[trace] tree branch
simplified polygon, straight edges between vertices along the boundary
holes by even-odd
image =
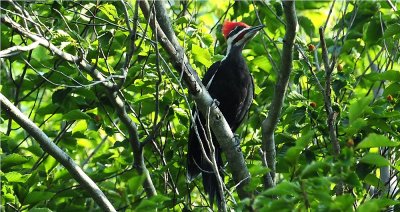
[[[99,188],[93,180],[87,176],[81,168],[63,151],[55,144],[51,140],[51,139],[15,106],[2,94],[0,92],[0,100],[2,109],[23,128],[37,141],[39,142],[42,149],[48,153],[64,166],[76,181],[85,187],[97,204],[105,211],[116,211],[110,202],[104,194]]]
[[[336,62],[335,55],[332,56],[332,62],[331,67],[329,64],[328,53],[325,41],[324,34],[324,28],[320,26],[319,30],[322,53],[322,58],[324,63],[325,71],[325,81],[324,106],[328,117],[327,122],[329,129],[329,136],[331,140],[333,150],[333,154],[336,160],[340,153],[340,145],[337,138],[336,131],[336,120],[337,114],[333,111],[331,99],[331,78],[334,67]],[[339,181],[336,187],[336,194],[339,195],[343,194],[344,185],[342,181]]]
[[[129,133],[129,141],[133,150],[134,160],[134,166],[138,173],[146,175],[143,185],[144,188],[148,197],[153,196],[157,194],[149,173],[144,163],[143,152],[139,139],[136,125],[128,115],[125,108],[125,104],[119,94],[119,89],[111,82],[104,77],[101,72],[100,72],[83,58],[64,52],[56,46],[44,38],[24,29],[21,25],[17,23],[7,16],[2,16],[0,20],[3,23],[13,29],[17,32],[27,37],[48,49],[54,54],[62,58],[68,62],[71,62],[79,65],[79,67],[91,75],[91,77],[101,82],[101,83],[106,89],[108,98],[115,108],[117,114],[121,121],[126,127]]]
[[[271,170],[271,172],[266,174],[264,181],[264,187],[270,188],[275,186],[275,160],[276,154],[274,136],[274,132],[278,122],[282,109],[283,103],[288,85],[290,75],[292,68],[294,41],[298,25],[294,1],[283,1],[284,12],[286,17],[286,32],[283,43],[283,47],[281,59],[281,66],[279,74],[277,83],[275,87],[274,95],[267,118],[263,121],[262,126],[262,132],[263,150],[264,156],[268,166]],[[272,182],[273,184],[269,183]]]
[[[219,144],[226,156],[235,183],[239,184],[238,189],[239,198],[244,198],[251,195],[242,188],[250,181],[250,175],[245,163],[242,153],[234,146],[235,139],[233,134],[221,111],[215,105],[213,100],[202,83],[197,74],[189,63],[183,49],[178,43],[174,44],[174,41],[170,41],[167,36],[159,25],[160,21],[155,21],[155,26],[151,25],[152,29],[157,31],[158,40],[170,57],[171,61],[175,68],[177,70],[181,73],[190,93],[196,102],[199,109],[203,114],[207,114],[208,107],[210,110],[210,124]],[[144,16],[148,19],[154,19],[154,16],[150,12],[148,1],[140,1],[139,3]],[[166,14],[166,12],[160,12],[165,9],[162,4],[156,4],[157,16],[160,20],[169,20],[169,18]],[[163,24],[163,28],[167,28],[173,32],[171,25]],[[177,41],[175,34],[170,34],[172,40],[176,39]]]
[[[0,58],[3,58],[13,56],[21,52],[25,51],[29,51],[35,49],[39,44],[37,41],[26,46],[13,46],[7,49],[0,51]]]
[[[324,97],[325,109],[328,116],[329,135],[331,140],[335,158],[339,155],[340,151],[340,147],[339,143],[337,139],[335,123],[336,121],[336,116],[332,108],[331,95],[331,78],[333,70],[335,63],[335,59],[332,59],[332,65],[330,66],[329,64],[328,53],[325,41],[324,34],[324,29],[321,27],[319,30],[321,46],[322,50],[322,57],[324,62],[325,70],[325,87],[324,92],[325,90]]]

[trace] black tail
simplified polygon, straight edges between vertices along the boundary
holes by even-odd
[[[219,205],[221,201],[221,197],[218,191],[218,182],[215,174],[210,164],[204,159],[199,140],[197,135],[193,126],[191,126],[189,134],[188,146],[187,163],[187,177],[190,182],[201,173],[202,173],[203,186],[206,192],[209,196],[209,200],[212,207],[215,197],[218,205]],[[212,136],[215,149],[215,154],[217,166],[221,171],[223,164],[221,154],[221,150],[215,137]],[[198,133],[202,139],[202,143],[208,157],[210,156],[209,148],[204,138],[204,133],[201,126],[197,119]],[[220,171],[219,173],[223,180],[223,173]]]
[[[215,174],[212,169],[212,168],[208,163],[204,163],[202,169],[208,171],[206,172],[202,172],[202,179],[204,188],[206,192],[209,196],[210,205],[212,206],[214,201],[214,197],[216,197],[216,200],[219,208],[219,206],[221,201],[221,197],[219,192],[218,189],[218,182]],[[218,168],[221,170],[222,166],[222,164],[221,151],[219,147],[218,148],[216,147],[215,151],[215,155]],[[224,178],[222,171],[219,171],[219,173],[222,179]]]

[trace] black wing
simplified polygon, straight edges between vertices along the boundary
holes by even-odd
[[[250,75],[250,78],[251,82],[249,87],[247,89],[247,94],[245,100],[238,106],[240,107],[238,111],[240,111],[239,112],[236,117],[237,122],[237,126],[235,126],[231,127],[235,130],[239,127],[250,108],[254,95],[254,82],[252,77]]]
[[[218,61],[213,64],[212,65],[205,74],[202,81],[203,84],[206,88],[210,86],[208,84],[210,81],[215,75],[218,70],[219,66],[220,68],[221,62],[222,61]],[[212,84],[212,81],[211,82]]]
[[[210,164],[206,162],[203,156],[201,149],[200,142],[201,142],[206,152],[207,156],[210,156],[209,148],[207,143],[205,140],[205,133],[203,129],[205,126],[205,120],[201,114],[194,115],[198,112],[194,106],[192,109],[192,114],[195,118],[197,129],[198,135],[194,129],[194,125],[192,122],[190,127],[188,144],[187,163],[187,177],[189,181],[191,181],[202,172],[203,185],[206,192],[209,196],[211,206],[216,196],[217,203],[220,204],[220,200],[221,198],[218,191],[218,182]],[[220,65],[222,61],[218,61],[211,66],[205,74],[202,82],[205,87],[209,87],[208,83],[212,83],[213,78],[217,72]],[[215,148],[215,154],[217,165],[220,169],[223,165],[220,148],[214,135],[212,134],[213,143]],[[223,179],[223,173],[220,173],[220,174]]]

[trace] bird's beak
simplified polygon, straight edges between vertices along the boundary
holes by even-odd
[[[250,27],[246,30],[245,39],[246,37],[246,42],[253,38],[259,31],[265,27],[265,25],[257,25],[259,26]]]
[[[249,32],[257,32],[261,30],[261,29],[265,27],[265,25],[259,25],[257,26],[251,27],[249,28]]]

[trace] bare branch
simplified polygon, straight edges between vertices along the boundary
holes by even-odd
[[[283,43],[283,48],[282,52],[280,70],[277,83],[275,87],[274,95],[267,118],[262,122],[262,140],[263,142],[262,147],[264,156],[268,166],[271,170],[271,172],[265,175],[264,183],[264,187],[269,188],[274,187],[275,183],[275,160],[276,154],[274,136],[274,132],[278,122],[281,113],[290,75],[292,68],[294,41],[298,25],[294,1],[283,1],[284,12],[286,17],[286,32]]]
[[[0,58],[3,58],[13,56],[21,52],[28,51],[35,49],[39,44],[39,42],[35,42],[26,46],[13,46],[7,49],[0,51]]]

